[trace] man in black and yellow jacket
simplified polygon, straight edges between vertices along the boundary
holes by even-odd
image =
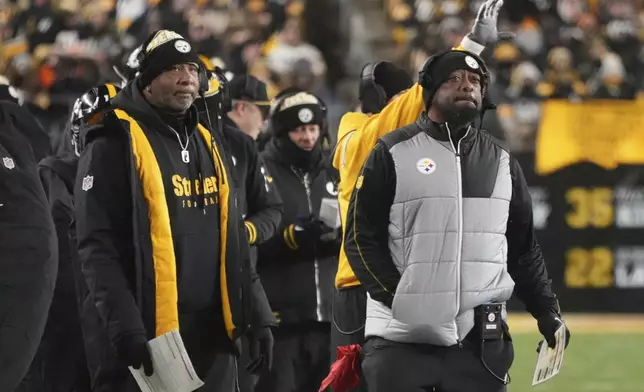
[[[122,366],[107,374],[100,370],[91,376],[95,391],[138,391],[126,367],[143,368],[148,375],[154,372],[147,341],[178,329],[198,376],[205,379],[219,352],[238,354],[236,342],[249,324],[248,312],[251,300],[248,295],[249,273],[248,243],[241,214],[237,209],[237,194],[231,183],[233,173],[223,150],[220,134],[199,124],[198,111],[193,103],[198,94],[207,90],[208,81],[197,55],[185,39],[172,31],[161,30],[152,34],[142,46],[139,74],[111,102],[114,111],[105,114],[97,127],[88,131],[79,164],[75,192],[78,245],[82,269],[100,318],[95,321],[95,330],[106,329],[111,347],[93,347],[93,360],[108,361],[114,352]],[[234,385],[220,388],[232,390]]]

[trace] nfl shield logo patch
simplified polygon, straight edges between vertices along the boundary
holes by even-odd
[[[3,164],[7,169],[11,169],[10,170],[15,168],[15,164],[12,158],[8,157],[4,157],[2,158],[3,162]]]
[[[82,187],[81,187],[83,191],[87,191],[91,189],[93,186],[93,176],[89,176],[89,175],[85,177],[84,176],[82,183]]]

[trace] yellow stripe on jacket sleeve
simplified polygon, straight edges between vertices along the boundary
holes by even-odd
[[[252,222],[248,221],[245,221],[244,223],[247,230],[248,230],[249,238],[248,240],[251,245],[255,243],[257,239],[257,231],[255,226]]]
[[[220,281],[222,301],[222,309],[224,321],[228,337],[232,339],[235,328],[230,301],[227,277],[227,262],[226,264],[228,241],[229,199],[230,191],[226,171],[218,149],[217,145],[212,146],[212,137],[209,131],[200,124],[199,129],[210,151],[214,152],[213,158],[216,169],[217,167],[219,191],[220,237]]]
[[[117,94],[117,91],[114,85],[110,83],[106,83],[105,85],[108,91],[108,94],[110,99],[114,98]]]
[[[299,246],[297,244],[294,237],[294,226],[295,225],[291,224],[283,230],[283,237],[286,244],[289,249],[293,250],[297,250]]]
[[[178,294],[175,255],[170,220],[161,171],[149,141],[140,127],[128,114],[121,110],[114,110],[118,118],[129,122],[132,148],[143,191],[143,195],[148,205],[153,258],[155,277],[155,299],[156,319],[155,336],[160,336],[175,329],[179,329],[178,308]]]

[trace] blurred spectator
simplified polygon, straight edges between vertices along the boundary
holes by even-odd
[[[332,108],[341,107],[329,86],[325,57],[333,62],[333,82],[343,75],[343,51],[348,45],[347,32],[339,22],[339,2],[335,0],[316,2],[265,0],[226,1],[218,0],[28,0],[14,3],[9,0],[0,0],[0,74],[7,78],[54,139],[59,136],[72,102],[91,86],[106,82],[119,83],[120,78],[113,68],[122,70],[131,52],[153,31],[163,28],[173,30],[188,37],[203,57],[236,75],[250,74],[267,84],[270,99],[280,89],[294,85],[320,92]]]
[[[273,47],[267,55],[267,65],[270,71],[276,75],[281,82],[283,78],[287,78],[289,74],[293,72],[295,63],[299,60],[306,60],[310,62],[312,71],[315,78],[323,78],[326,70],[326,64],[319,49],[302,40],[301,19],[292,18],[287,21],[277,37]],[[280,83],[282,87],[288,87],[281,83]]]
[[[642,42],[644,35],[644,2],[631,0],[514,0],[505,2],[502,16],[498,23],[500,31],[509,31],[515,34],[514,40],[502,40],[483,55],[488,57],[493,83],[489,86],[490,94],[499,105],[497,114],[488,113],[485,118],[493,127],[497,126],[513,148],[519,151],[529,151],[533,149],[540,118],[542,101],[546,99],[634,99],[643,87],[644,68],[642,64],[644,53]],[[399,58],[415,76],[428,57],[457,41],[462,31],[470,26],[483,0],[455,1],[417,0],[387,0],[385,8],[390,19],[397,27],[392,30],[392,41],[400,44],[403,55]]]

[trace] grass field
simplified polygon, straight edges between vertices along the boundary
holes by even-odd
[[[575,316],[566,314],[566,321],[572,332],[571,343],[565,353],[563,367],[560,374],[544,384],[532,387],[532,377],[536,361],[536,347],[541,338],[536,329],[536,323],[531,317],[523,315],[510,315],[509,322],[515,346],[515,360],[511,372],[512,381],[508,388],[509,392],[634,392],[644,391],[644,366],[642,366],[642,351],[644,347],[644,316],[629,316],[611,315],[589,316],[583,315]]]

